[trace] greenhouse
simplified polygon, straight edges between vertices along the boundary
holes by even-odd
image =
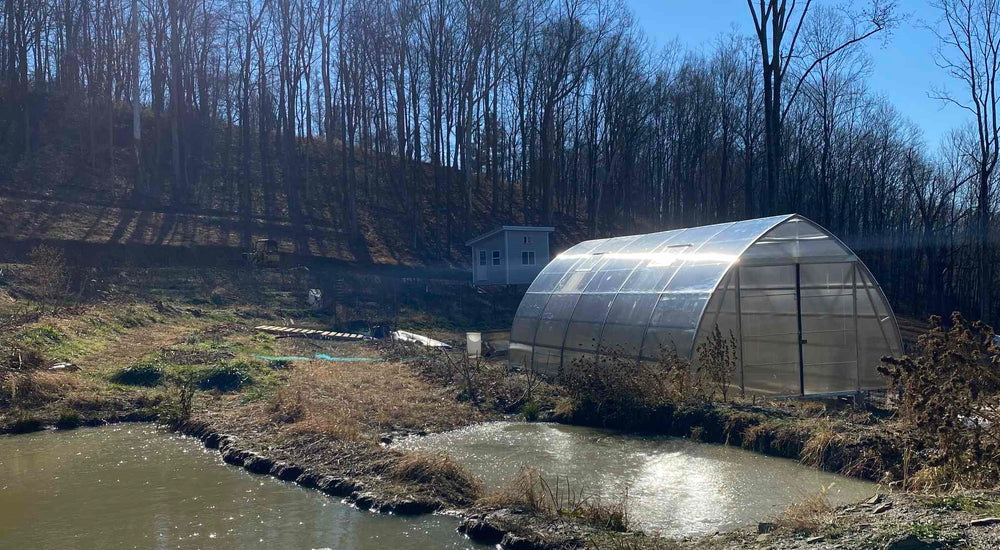
[[[793,214],[723,224],[581,242],[554,258],[534,280],[519,306],[511,329],[510,364],[554,377],[572,367],[575,361],[601,354],[616,354],[653,362],[673,351],[697,365],[699,346],[718,328],[728,341],[731,335],[737,349],[732,383],[747,393],[782,396],[846,393],[885,388],[877,367],[882,356],[902,354],[901,338],[891,308],[869,270],[848,247],[826,230],[802,216]]]

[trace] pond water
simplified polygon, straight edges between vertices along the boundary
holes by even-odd
[[[62,432],[48,431],[28,435],[0,436],[0,548],[147,549],[234,549],[279,548],[286,549],[481,548],[456,532],[457,520],[443,516],[395,517],[360,511],[322,494],[265,476],[256,476],[223,463],[218,452],[205,449],[198,440],[171,434],[148,424],[129,424]]]
[[[641,528],[673,536],[705,534],[766,520],[785,510],[788,506],[826,489],[830,500],[837,505],[869,497],[876,491],[874,484],[813,469],[790,460],[764,456],[736,448],[665,437],[642,437],[589,428],[542,423],[494,422],[439,434],[401,439],[394,445],[405,449],[445,451],[486,481],[488,491],[501,487],[525,465],[537,467],[550,482],[558,477],[575,489],[612,499],[619,498],[627,491],[633,518]]]

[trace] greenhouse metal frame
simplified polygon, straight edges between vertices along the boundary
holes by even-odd
[[[824,228],[800,215],[792,214],[751,220],[581,242],[556,257],[540,272],[523,297],[511,329],[509,364],[551,376],[559,376],[581,359],[617,354],[643,361],[658,361],[670,351],[698,366],[699,347],[718,326],[723,337],[736,339],[737,362],[733,385],[747,393],[775,396],[797,396],[852,393],[886,387],[876,368],[883,356],[903,353],[899,331],[888,301],[869,270],[848,247]]]

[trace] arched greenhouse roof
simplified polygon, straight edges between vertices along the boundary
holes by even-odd
[[[511,331],[510,363],[555,376],[581,358],[613,353],[655,361],[668,349],[697,363],[699,346],[716,327],[737,341],[739,364],[738,382],[742,390],[771,394],[837,393],[884,386],[875,369],[881,356],[901,354],[899,333],[888,302],[867,269],[847,246],[820,226],[799,215],[792,214],[751,220],[581,242],[554,258],[535,279],[520,303]]]

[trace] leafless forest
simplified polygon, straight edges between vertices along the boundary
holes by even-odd
[[[875,0],[846,9],[825,1],[749,0],[741,13],[755,34],[730,33],[697,50],[680,43],[656,48],[618,0],[0,0],[0,187],[11,196],[49,196],[160,211],[219,212],[242,219],[248,243],[251,220],[281,219],[295,225],[336,225],[351,239],[361,239],[358,211],[370,204],[382,218],[405,219],[411,246],[429,260],[464,258],[463,239],[494,223],[546,223],[575,228],[580,237],[670,228],[799,211],[842,236],[867,262],[901,311],[914,314],[962,309],[996,319],[995,168],[998,157],[997,76],[1000,59],[1000,8],[997,0],[941,0],[937,6],[941,90],[927,90],[971,116],[939,143],[927,143],[918,126],[867,86],[872,53],[907,16],[895,2]]]

